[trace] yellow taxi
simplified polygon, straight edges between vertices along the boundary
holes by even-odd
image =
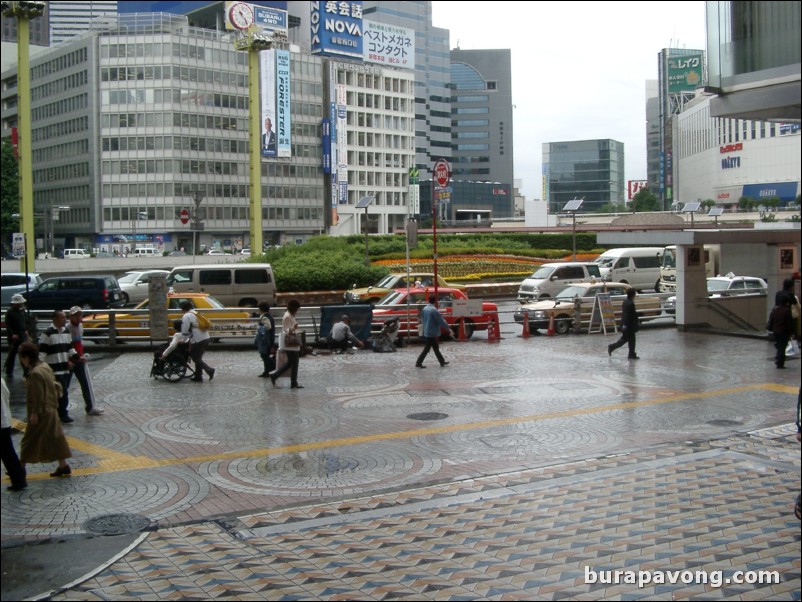
[[[169,336],[174,335],[173,323],[184,315],[179,306],[185,301],[189,301],[195,310],[209,318],[212,324],[210,333],[214,338],[248,336],[253,336],[257,328],[250,312],[233,308],[227,308],[215,298],[206,293],[168,293],[167,303]],[[149,314],[149,300],[146,299],[135,307],[133,313],[115,313],[114,318],[114,327],[117,338],[151,338]],[[85,338],[89,340],[106,340],[109,335],[110,313],[85,313],[83,321]]]
[[[392,273],[386,276],[375,285],[369,287],[359,288],[354,287],[344,293],[344,303],[349,304],[375,304],[386,295],[396,289],[402,288],[406,289],[408,281],[410,287],[432,287],[434,283],[434,274],[430,272],[411,272],[407,280],[407,273]],[[457,289],[464,292],[468,289],[465,285],[450,283],[438,274],[437,279],[438,287]]]

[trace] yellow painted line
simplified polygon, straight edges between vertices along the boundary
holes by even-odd
[[[457,424],[387,433],[364,435],[275,447],[180,458],[153,459],[141,456],[130,456],[68,437],[71,448],[89,453],[101,459],[100,465],[72,471],[74,475],[101,474],[139,469],[277,455],[364,444],[373,442],[415,438],[454,432],[491,428],[529,422],[534,422],[652,406],[669,403],[680,402],[744,393],[755,390],[771,390],[779,393],[796,394],[798,388],[774,383],[763,383],[695,393],[682,393],[654,399],[619,403],[588,408],[559,411],[462,424]],[[47,472],[28,475],[31,480],[48,478]],[[24,428],[24,423],[14,420],[15,426],[20,425]]]

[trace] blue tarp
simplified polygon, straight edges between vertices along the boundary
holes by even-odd
[[[332,326],[336,323],[340,321],[343,315],[348,315],[350,318],[350,326],[352,331],[357,338],[363,341],[367,340],[371,336],[372,306],[368,304],[356,304],[352,305],[329,305],[321,307],[320,338],[328,338],[330,334]]]

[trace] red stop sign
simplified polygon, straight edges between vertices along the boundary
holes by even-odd
[[[445,159],[440,159],[435,164],[433,170],[433,174],[436,182],[439,187],[443,188],[447,186],[449,182],[451,173],[449,164]]]
[[[183,225],[188,223],[190,218],[190,214],[188,210],[185,208],[180,212],[180,219]]]

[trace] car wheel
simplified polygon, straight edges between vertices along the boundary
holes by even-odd
[[[124,305],[128,305],[130,301],[129,295],[125,292],[121,292],[123,293],[121,295],[124,302]]]
[[[238,307],[250,308],[254,308],[258,305],[254,299],[242,299],[244,300],[240,300]]]
[[[655,284],[654,287],[655,292],[660,292],[660,279],[658,279]]]
[[[555,323],[555,330],[557,334],[563,335],[569,333],[571,321],[568,319],[557,319]]]

